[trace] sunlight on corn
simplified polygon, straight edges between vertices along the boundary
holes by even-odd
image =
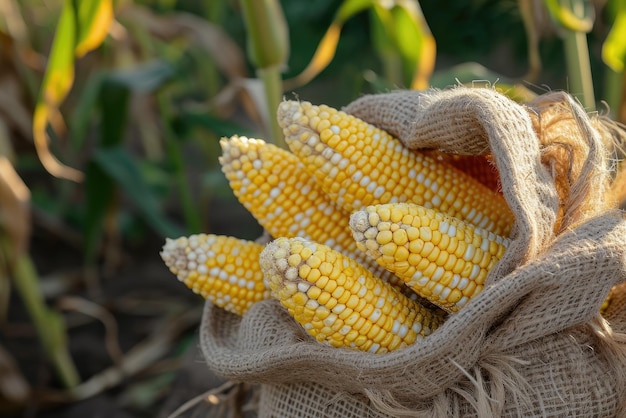
[[[385,132],[353,116],[325,105],[315,106],[308,102],[283,101],[278,110],[278,119],[290,149],[304,164],[330,198],[347,211],[352,212],[368,205],[399,202],[410,202],[441,211],[503,236],[508,235],[514,222],[514,218],[503,197],[464,173],[423,153],[407,149],[402,143]]]
[[[383,353],[407,346],[428,335],[444,322],[442,313],[432,311],[406,297],[395,288],[380,280],[354,260],[326,246],[300,238],[280,238],[267,245],[261,255],[261,266],[272,293],[304,329],[318,341],[334,347],[346,347],[374,353]]]
[[[235,195],[242,204],[272,237],[302,237],[326,245],[355,259],[372,270],[374,274],[400,288],[405,289],[403,282],[357,249],[349,225],[349,213],[335,205],[306,170],[298,158],[288,151],[259,139],[249,138],[241,136],[234,136],[228,139],[224,138],[220,141],[223,153],[219,160],[223,170]]]
[[[160,254],[165,263],[172,273],[182,282],[194,292],[202,296],[217,306],[241,316],[256,302],[269,298],[270,294],[263,281],[263,276],[259,264],[259,256],[263,248],[261,244],[232,237],[209,234],[199,234],[175,239],[167,239]]]
[[[505,252],[509,243],[507,239],[437,211],[413,204],[400,203],[370,206],[353,214],[350,223],[358,247],[374,259],[382,266],[393,272],[405,281],[408,286],[421,296],[449,312],[456,312],[464,306],[483,289],[486,277]]]

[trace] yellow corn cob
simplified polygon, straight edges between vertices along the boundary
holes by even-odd
[[[270,293],[264,283],[259,263],[259,257],[264,246],[251,241],[242,240],[233,237],[208,234],[199,234],[175,239],[167,239],[160,255],[170,270],[174,274],[191,289],[216,305],[228,311],[242,316],[255,302],[270,298]]]
[[[296,156],[285,150],[261,140],[237,136],[227,139],[223,138],[220,142],[223,152],[220,161],[223,170],[235,195],[242,204],[272,237],[301,237],[324,244],[353,258],[372,270],[374,274],[400,288],[405,288],[403,282],[357,249],[349,225],[349,213],[336,206],[321,189]]]
[[[349,226],[349,213],[339,208],[324,194],[315,181],[306,171],[296,156],[285,150],[261,140],[237,136],[227,139],[223,138],[220,142],[223,152],[219,160],[233,192],[242,204],[269,233],[273,237],[288,237],[303,236],[324,244],[357,253]]]
[[[395,288],[378,279],[356,261],[326,246],[300,238],[286,238],[282,237],[268,244],[261,254],[261,266],[272,293],[304,329],[319,341],[331,346],[352,348],[375,353],[382,353],[409,345],[434,331],[444,320],[441,311],[433,312],[405,296]]]
[[[278,110],[278,120],[291,151],[300,158],[308,171],[315,175],[318,182],[331,199],[347,211],[352,212],[368,205],[399,202],[410,202],[438,210],[467,221],[498,234],[507,236],[515,219],[503,198],[466,174],[447,164],[438,161],[425,153],[408,150],[399,140],[353,116],[324,105],[315,106],[307,102],[283,101]]]
[[[350,224],[358,247],[375,259],[378,263],[402,278],[411,289],[434,304],[450,312],[456,312],[483,289],[485,280],[488,273],[503,255],[509,243],[507,239],[437,211],[413,204],[399,203],[371,206],[352,214]]]

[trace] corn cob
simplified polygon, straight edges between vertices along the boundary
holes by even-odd
[[[403,282],[357,249],[349,225],[349,213],[336,206],[321,189],[296,156],[288,151],[261,140],[237,136],[227,139],[223,138],[220,142],[223,152],[220,161],[223,170],[235,195],[242,204],[272,237],[301,237],[324,244],[353,258],[372,270],[374,274],[400,288],[405,288]]]
[[[465,306],[470,299],[482,291],[488,273],[503,255],[509,243],[507,239],[437,211],[413,204],[400,203],[371,206],[352,214],[350,224],[358,247],[375,259],[378,263],[402,278],[407,285],[421,296],[449,312],[455,312]]]
[[[270,243],[261,253],[261,266],[272,293],[304,329],[317,340],[333,347],[344,347],[377,353],[383,353],[409,345],[433,332],[444,320],[443,314],[431,311],[405,296],[387,283],[378,279],[356,261],[326,246],[297,237],[291,239],[282,237]]]
[[[507,236],[515,219],[503,198],[466,174],[447,164],[438,161],[425,153],[408,150],[399,140],[353,116],[324,105],[315,106],[307,102],[283,101],[278,110],[278,119],[291,151],[300,158],[309,172],[313,174],[324,191],[340,206],[350,213],[367,205],[400,202],[410,202],[438,210],[467,221],[498,234]]]
[[[259,264],[259,256],[264,246],[251,241],[242,240],[232,237],[209,234],[199,234],[175,239],[167,239],[160,254],[165,263],[173,274],[195,293],[199,294],[217,306],[235,314],[242,315],[256,302],[270,298],[270,293],[264,284],[263,277]]]
[[[261,140],[237,136],[227,139],[223,138],[220,142],[223,152],[219,160],[233,192],[242,204],[269,233],[273,237],[289,237],[302,236],[330,246],[357,252],[349,226],[349,213],[339,208],[324,194],[315,181],[306,171],[296,156],[285,150]]]

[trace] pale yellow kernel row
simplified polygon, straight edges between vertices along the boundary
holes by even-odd
[[[243,240],[232,237],[210,234],[198,234],[187,237],[182,237],[175,239],[167,239],[160,254],[165,263],[172,273],[190,289],[216,305],[228,311],[242,316],[256,302],[270,298],[270,293],[264,282],[263,275],[259,265],[259,258],[263,246],[252,241]]]
[[[464,306],[483,289],[488,274],[504,254],[509,244],[507,239],[437,211],[413,204],[399,203],[397,204],[373,205],[352,214],[350,223],[357,246],[384,267],[399,277],[414,291],[434,304],[450,312],[456,312]]]
[[[324,245],[300,238],[286,238],[282,237],[268,244],[261,254],[261,266],[271,289],[272,293],[303,328],[318,341],[334,347],[343,347],[376,353],[383,353],[407,346],[428,335],[443,323],[444,317],[440,311],[432,311],[405,296],[394,287],[376,277],[356,261]]]
[[[224,138],[220,142],[223,152],[220,158],[221,167],[235,195],[242,204],[272,237],[302,237],[326,245],[355,259],[372,270],[374,274],[400,288],[405,288],[401,280],[369,258],[356,248],[349,225],[349,213],[334,204],[319,186],[297,157],[288,151],[259,139],[249,138],[241,136],[234,136],[228,139]]]
[[[463,172],[434,158],[427,153],[409,150],[402,143],[385,132],[353,116],[324,105],[315,106],[307,102],[283,101],[278,110],[278,119],[290,149],[303,163],[331,199],[350,213],[368,205],[401,202],[410,202],[438,210],[467,221],[498,234],[507,236],[513,224],[514,218],[503,197]]]

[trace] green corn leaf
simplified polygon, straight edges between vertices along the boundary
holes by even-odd
[[[113,18],[113,8],[111,0],[96,0],[84,1],[66,0],[56,31],[46,70],[33,116],[33,133],[36,149],[40,159],[45,168],[52,174],[56,176],[76,181],[82,180],[83,175],[77,170],[66,166],[59,162],[51,153],[48,147],[47,125],[51,118],[59,115],[59,107],[71,88],[74,80],[74,61],[76,57],[80,57],[98,46],[104,39]]]
[[[319,43],[311,60],[304,70],[294,77],[284,82],[285,89],[290,90],[302,85],[307,84],[329,65],[335,55],[340,36],[341,30],[345,21],[354,15],[374,5],[377,0],[345,0],[338,10],[330,26],[327,30]]]
[[[161,234],[168,237],[179,236],[184,233],[180,228],[173,224],[162,214],[159,202],[145,181],[138,166],[131,155],[124,149],[120,147],[99,148],[94,155],[94,161],[103,172],[112,179],[122,188],[126,195],[142,215],[148,224]]]
[[[606,65],[616,72],[622,72],[624,69],[626,61],[626,1],[614,2],[618,5],[615,8],[615,20],[607,37],[603,44],[602,51],[602,58]]]

